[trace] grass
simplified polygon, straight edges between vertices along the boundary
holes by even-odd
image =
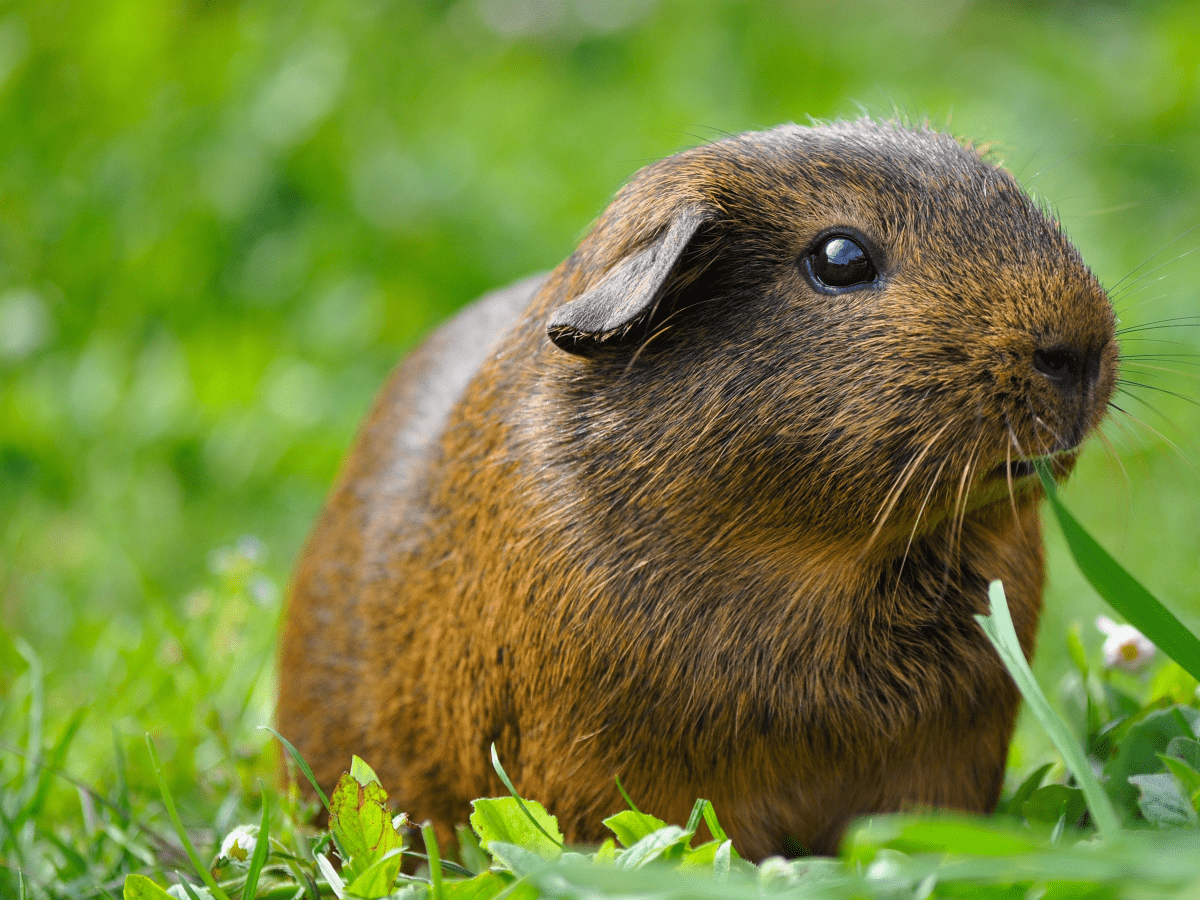
[[[456,860],[444,859],[430,825],[420,826],[425,854],[412,851],[408,821],[388,808],[386,794],[368,765],[356,758],[330,798],[316,790],[329,813],[328,831],[307,826],[314,812],[294,791],[279,797],[261,786],[256,827],[246,793],[232,790],[222,805],[227,818],[211,830],[184,825],[150,735],[144,745],[158,782],[158,798],[132,800],[119,741],[116,746],[117,782],[107,794],[71,779],[60,767],[83,716],[77,714],[52,741],[43,736],[44,692],[38,657],[26,646],[27,681],[13,690],[8,707],[25,709],[25,750],[9,754],[0,819],[0,888],[6,897],[117,897],[133,900],[333,897],[490,898],[512,897],[759,897],[763,892],[794,897],[1010,897],[1014,891],[1062,896],[1127,895],[1190,896],[1200,882],[1200,704],[1197,681],[1173,660],[1163,658],[1153,679],[1121,680],[1117,667],[1144,661],[1119,654],[1100,662],[1077,636],[1070,650],[1077,671],[1064,687],[1082,717],[1071,723],[1055,713],[1030,670],[1012,628],[1002,584],[991,586],[992,615],[979,620],[1066,765],[1043,764],[1006,795],[993,818],[941,813],[871,817],[852,828],[837,859],[770,859],[757,866],[742,860],[719,824],[719,811],[700,798],[685,827],[659,820],[633,806],[604,820],[614,837],[597,848],[565,846],[556,822],[538,801],[517,795],[493,747],[492,763],[512,797],[476,800],[470,831],[461,831]],[[76,789],[85,828],[56,827],[46,800],[60,780]],[[1096,580],[1102,595],[1120,591],[1130,578],[1093,541],[1082,560],[1111,575]],[[245,584],[246,565],[223,568],[232,584]],[[312,782],[306,763],[281,739],[295,766]],[[414,875],[401,871],[405,852],[416,860]],[[703,821],[711,838],[697,838]]]
[[[1127,416],[1114,415],[1062,497],[1080,521],[1194,633],[1200,622],[1200,481],[1194,471],[1200,423],[1195,397],[1196,196],[1200,195],[1200,25],[1188,0],[1118,5],[998,3],[930,4],[558,3],[545,19],[523,18],[508,0],[430,0],[400,4],[265,0],[200,3],[19,1],[0,9],[0,896],[118,897],[130,872],[166,885],[181,873],[202,886],[167,812],[145,739],[149,732],[179,816],[206,866],[228,833],[263,820],[263,784],[274,853],[260,871],[259,894],[306,875],[329,843],[305,830],[302,800],[272,793],[278,756],[268,732],[274,689],[271,661],[286,574],[359,420],[389,368],[435,322],[483,291],[559,262],[619,184],[643,163],[726,131],[897,110],[990,143],[1029,188],[1048,200],[1113,297],[1122,321]],[[1037,723],[1025,718],[1014,744],[1002,820],[987,824],[877,819],[836,863],[775,864],[729,877],[810,892],[945,894],[970,847],[1025,836],[1036,843],[993,862],[996,883],[1018,855],[1029,874],[1071,864],[1154,893],[1191,879],[1188,824],[1111,844],[1093,859],[1066,819],[1090,828],[1081,797]],[[1125,830],[1153,815],[1190,819],[1167,788],[1190,777],[1175,764],[1191,750],[1177,718],[1195,708],[1190,675],[1169,663],[1141,676],[1106,668],[1091,621],[1102,606],[1059,531],[1047,528],[1050,584],[1034,674],[1089,758],[1125,775],[1113,804]],[[624,890],[631,873],[570,859],[526,882],[580,884],[580,892]],[[645,891],[677,892],[672,874],[636,869]],[[443,867],[443,895],[457,876]]]

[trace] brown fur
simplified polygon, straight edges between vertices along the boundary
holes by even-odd
[[[525,282],[467,309],[400,367],[378,400],[297,569],[283,645],[278,724],[329,786],[357,752],[375,767],[400,809],[435,822],[443,839],[468,816],[471,798],[503,792],[487,757],[492,742],[521,793],[546,803],[572,842],[602,838],[601,818],[623,807],[612,778],[618,774],[641,808],[679,823],[698,796],[711,799],[740,852],[754,859],[795,847],[830,853],[854,816],[927,805],[985,812],[999,793],[1019,695],[972,616],[985,610],[988,581],[1003,579],[1022,646],[1031,654],[1042,601],[1043,567],[1036,480],[1012,460],[1055,452],[1056,474],[1066,477],[1080,441],[1101,420],[1116,376],[1117,352],[1109,300],[1071,244],[1008,174],[943,134],[862,122],[745,134],[685,152],[643,169],[618,195],[574,254],[546,278]],[[833,294],[816,289],[798,262],[828,229],[848,230],[867,239],[880,274],[878,284]],[[1036,351],[1065,351],[1079,369],[1065,381],[1047,377],[1033,364]]]

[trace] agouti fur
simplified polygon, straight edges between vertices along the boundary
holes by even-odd
[[[983,812],[995,807],[1019,695],[973,616],[986,611],[988,582],[1002,578],[1022,645],[1031,655],[1042,602],[1043,565],[1034,456],[1050,456],[1060,479],[1106,411],[1119,364],[1112,309],[1104,291],[1054,221],[978,151],[936,131],[863,121],[747,133],[680,153],[643,169],[621,190],[573,255],[552,272],[482,298],[440,329],[398,369],[377,400],[297,567],[282,646],[278,723],[328,788],[357,753],[373,765],[399,808],[435,823],[443,842],[469,816],[471,799],[504,792],[488,760],[492,742],[519,792],[548,806],[570,842],[602,839],[602,818],[623,808],[614,775],[643,810],[682,823],[697,797],[710,798],[738,850],[753,859],[787,851],[834,852],[847,824],[861,814],[931,806]],[[818,278],[831,237],[848,237],[869,259],[876,277],[843,287]]]

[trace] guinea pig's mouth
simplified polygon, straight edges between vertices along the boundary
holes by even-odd
[[[1007,460],[988,473],[984,481],[1002,480],[1012,482],[1033,477],[1037,474],[1036,463],[1040,461],[1049,464],[1056,478],[1063,476],[1069,471],[1069,465],[1077,453],[1077,448],[1070,448],[1038,456],[1014,458]]]
[[[989,480],[993,478],[1016,479],[1027,477],[1036,474],[1035,464],[1033,460],[1025,459],[1018,459],[1004,462],[989,474]]]

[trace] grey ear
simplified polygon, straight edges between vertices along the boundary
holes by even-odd
[[[554,310],[547,325],[548,336],[561,348],[574,353],[582,352],[595,344],[618,340],[627,334],[637,322],[653,313],[666,288],[671,275],[691,241],[708,218],[701,210],[690,208],[680,212],[666,229],[647,246],[622,260],[592,289]]]

